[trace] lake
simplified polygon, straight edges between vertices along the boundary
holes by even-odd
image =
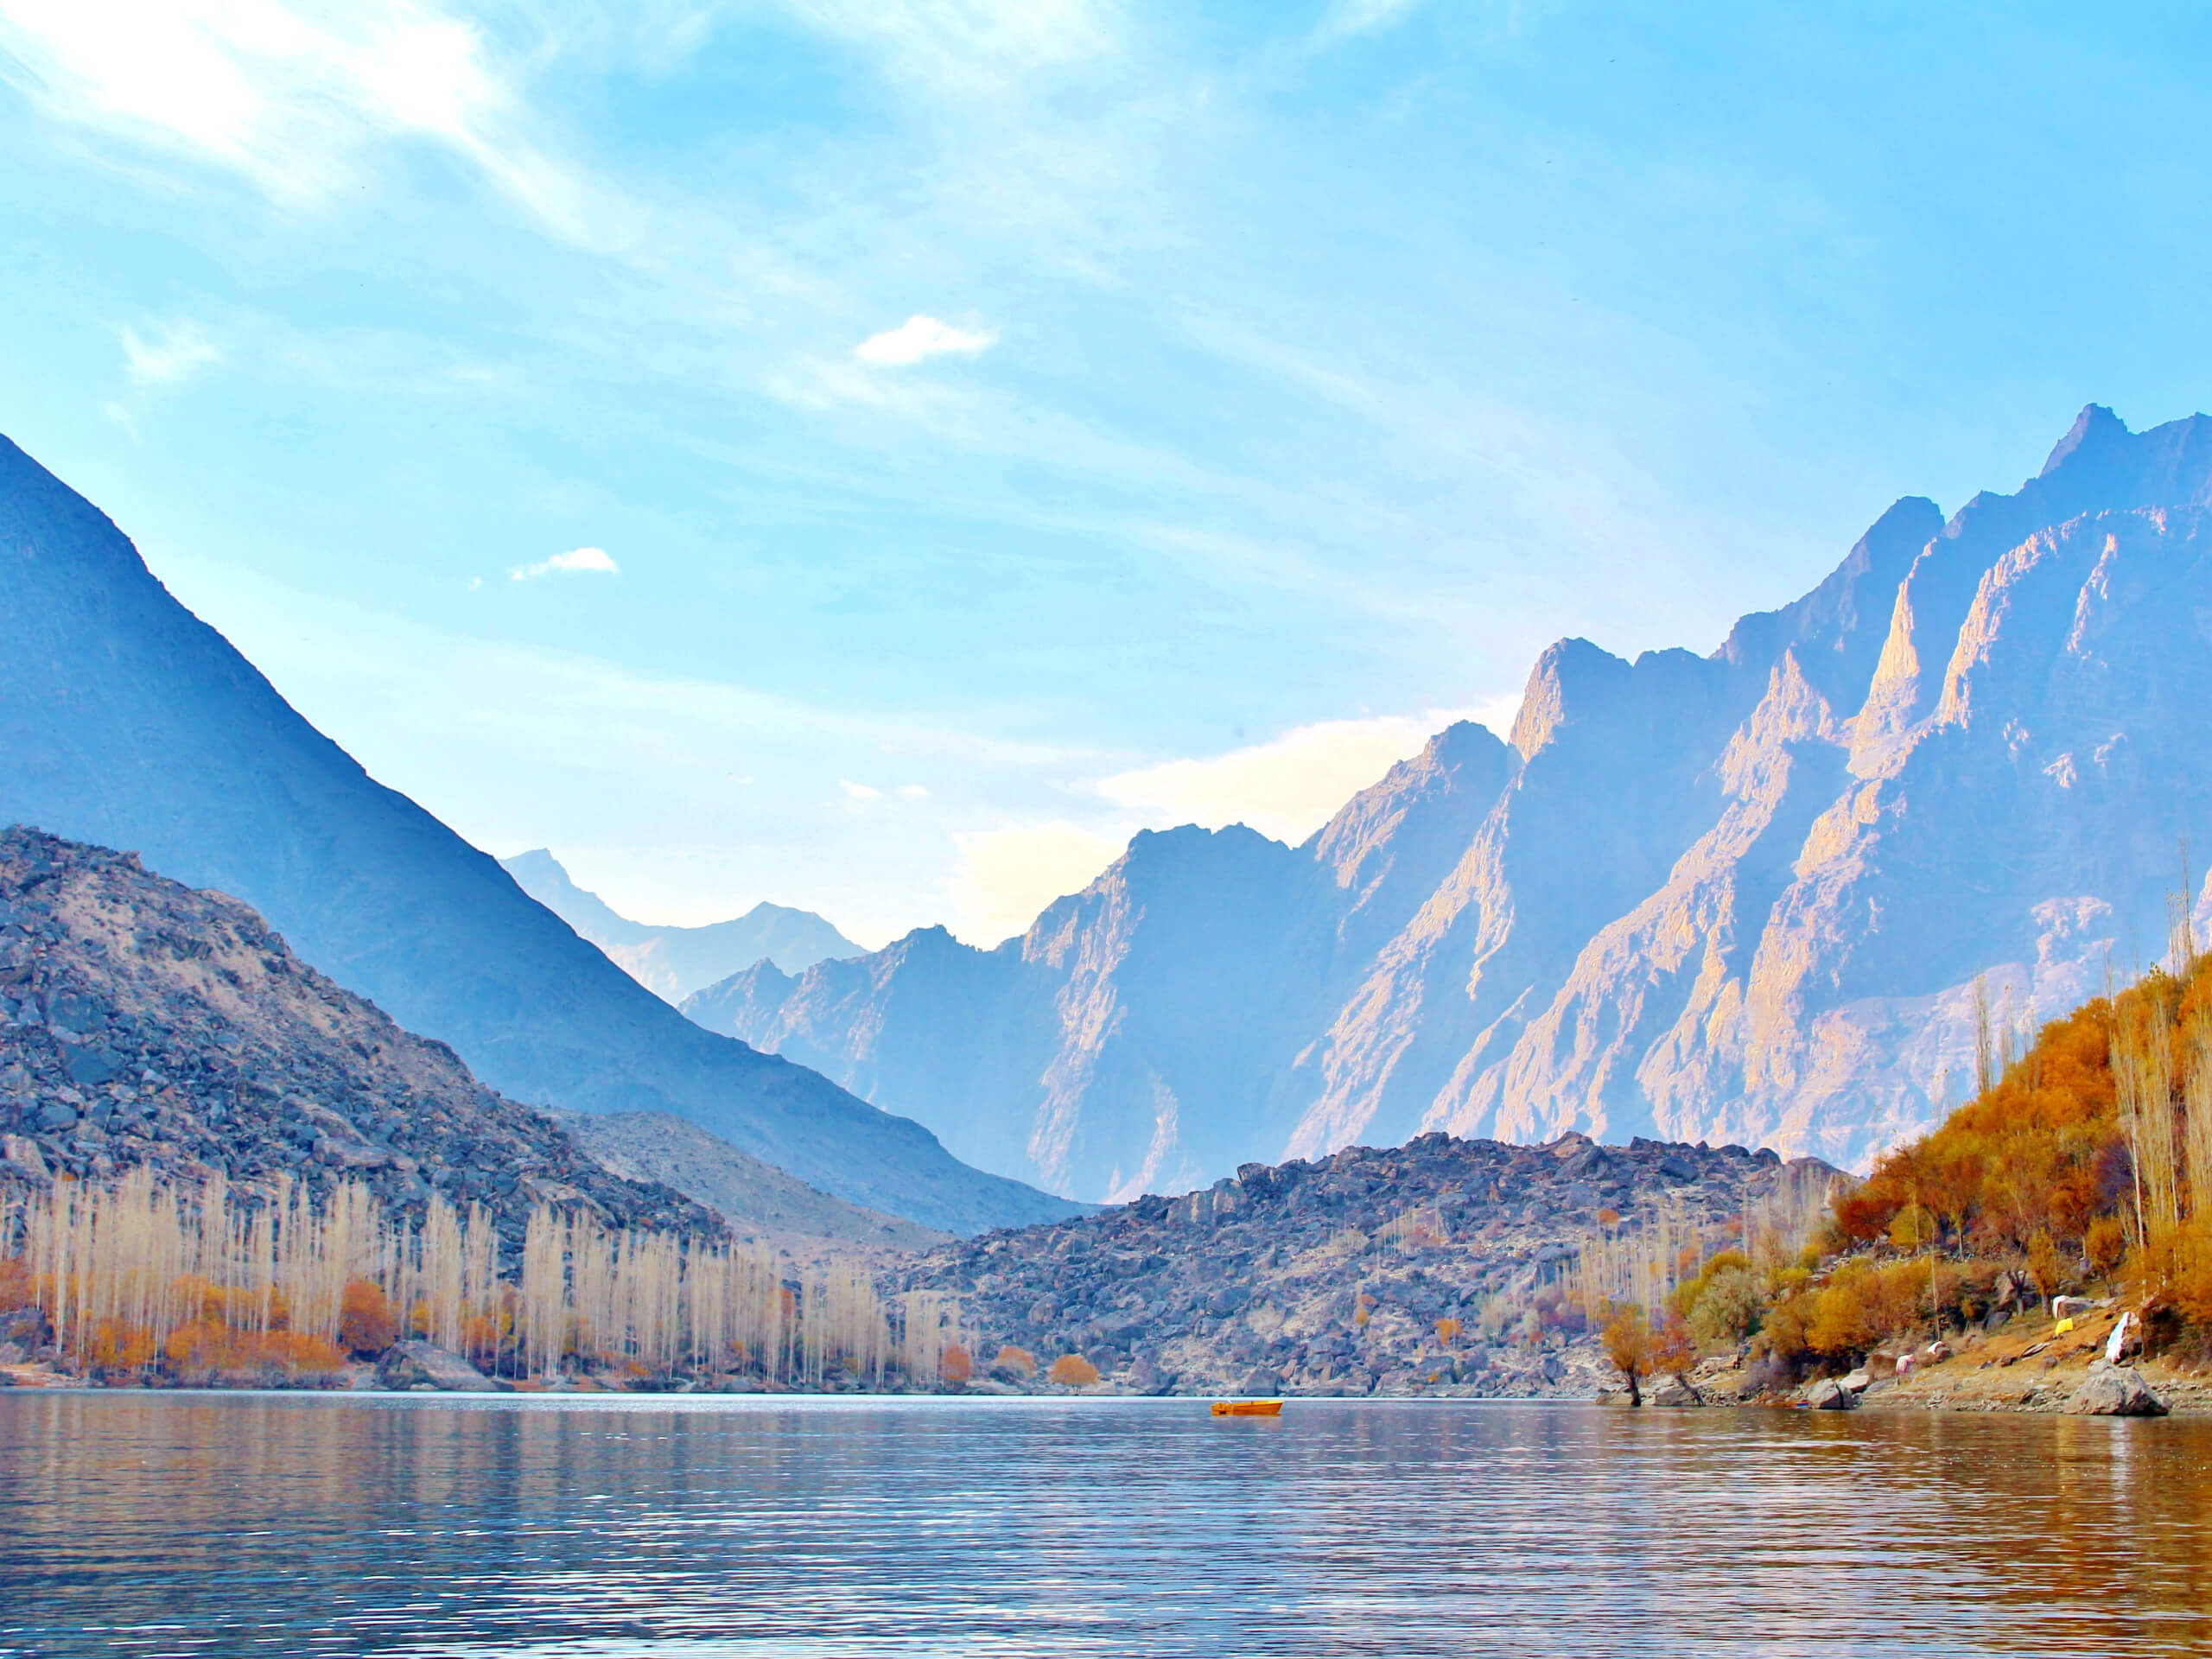
[[[1202,1401],[176,1395],[11,1391],[0,1395],[0,1654],[369,1654],[704,1659],[706,1656],[1472,1655],[2202,1654],[2212,1651],[2212,1423],[1923,1414],[1611,1411],[1577,1406],[1292,1401],[1280,1421],[1212,1419]]]

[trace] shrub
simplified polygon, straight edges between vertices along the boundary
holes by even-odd
[[[35,1299],[35,1281],[31,1271],[21,1259],[15,1257],[0,1258],[0,1312],[9,1312],[32,1305]]]
[[[973,1366],[971,1357],[964,1347],[955,1344],[945,1348],[939,1357],[939,1374],[944,1381],[956,1383],[966,1382],[972,1375]]]
[[[382,1288],[372,1281],[354,1280],[346,1284],[341,1296],[338,1345],[355,1357],[368,1358],[382,1353],[398,1339],[398,1322]]]
[[[105,1371],[134,1371],[149,1365],[156,1355],[156,1344],[150,1329],[110,1318],[99,1320],[90,1339],[83,1345],[82,1357],[96,1370]]]
[[[1027,1351],[1011,1344],[1001,1346],[994,1361],[994,1368],[1006,1370],[1026,1378],[1034,1376],[1037,1367],[1035,1357]]]
[[[1694,1338],[1707,1349],[1732,1345],[1753,1334],[1759,1327],[1764,1299],[1756,1275],[1745,1266],[1729,1266],[1707,1277],[1688,1313],[1688,1324]]]
[[[1065,1386],[1084,1387],[1095,1384],[1099,1379],[1099,1374],[1095,1365],[1079,1355],[1070,1354],[1060,1357],[1052,1363],[1048,1373],[1049,1379],[1055,1383]]]
[[[2102,1276],[2118,1268],[2126,1255],[2128,1246],[2126,1223],[2117,1214],[2097,1217],[2088,1227],[2083,1242],[2083,1253],[2094,1274]]]

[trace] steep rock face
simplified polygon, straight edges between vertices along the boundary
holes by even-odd
[[[915,966],[874,958],[848,966],[849,1001],[809,1025],[809,1062],[935,1127],[958,1113],[977,1124],[967,1155],[1090,1197],[1191,1183],[1248,1157],[1316,1156],[1355,1141],[1392,1141],[1425,1128],[1541,1141],[1565,1131],[1745,1142],[1858,1166],[1970,1090],[1982,1004],[2000,1026],[2056,1013],[2162,952],[2183,837],[2212,845],[2212,763],[2201,711],[2212,705],[2212,422],[2200,416],[2138,435],[2093,406],[2018,493],[1978,495],[1947,523],[1932,502],[1909,497],[1885,512],[1826,581],[1793,606],[1744,618],[1712,658],[1665,651],[1628,663],[1570,639],[1538,661],[1510,746],[1460,727],[1349,804],[1277,877],[1281,912],[1245,931],[1177,931],[1164,889],[1132,908],[1123,865],[1049,912],[1014,955],[1066,1012],[1050,1051],[1007,1043],[1007,1001],[936,1007],[934,1041],[1004,1057],[957,1102],[884,1057],[861,1077],[853,1035],[922,996]],[[1151,1078],[1210,1076],[1186,1056],[1130,1011],[1149,1005],[1160,960],[1133,942],[1173,938],[1192,954],[1164,983],[1200,987],[1218,1052],[1271,1071],[1263,1093],[1222,1084],[1174,1090],[1176,1162],[1123,1153]],[[1111,1121],[1125,1127],[1114,1160],[1038,1159]],[[753,1008],[731,1010],[723,1028],[768,1046],[785,1033]],[[1233,883],[1228,844],[1188,842]],[[2196,909],[2212,924],[2212,883]]]
[[[297,715],[226,641],[175,602],[111,522],[3,438],[0,442],[0,819],[136,852],[162,874],[239,897],[268,918],[303,958],[416,1031],[449,1042],[480,1077],[512,1096],[575,1110],[661,1110],[688,1119],[838,1197],[951,1230],[1053,1218],[1068,1208],[1045,1195],[960,1165],[919,1125],[876,1111],[812,1071],[703,1031],[645,990],[518,888],[505,871],[406,798],[384,787]]]
[[[576,887],[549,850],[537,849],[499,861],[526,893],[555,913],[645,988],[671,1004],[759,961],[768,960],[786,973],[797,973],[822,960],[860,956],[863,951],[815,912],[762,902],[739,918],[698,927],[640,924],[620,915],[595,894]]]

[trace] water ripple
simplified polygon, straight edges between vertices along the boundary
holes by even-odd
[[[1214,1420],[1195,1402],[153,1395],[110,1393],[0,1396],[0,1654],[292,1654],[788,1659],[903,1656],[1742,1655],[2155,1655],[2212,1650],[2212,1424],[1893,1414],[1673,1413],[1433,1402],[1293,1402],[1281,1420]]]

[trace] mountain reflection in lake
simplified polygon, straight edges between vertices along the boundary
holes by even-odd
[[[1203,1402],[495,1398],[18,1393],[0,1395],[0,1654],[775,1655],[1389,1655],[2205,1654],[2212,1643],[2212,1423],[1751,1412],[1628,1414],[1568,1407],[1293,1402],[1281,1421],[1212,1419]]]

